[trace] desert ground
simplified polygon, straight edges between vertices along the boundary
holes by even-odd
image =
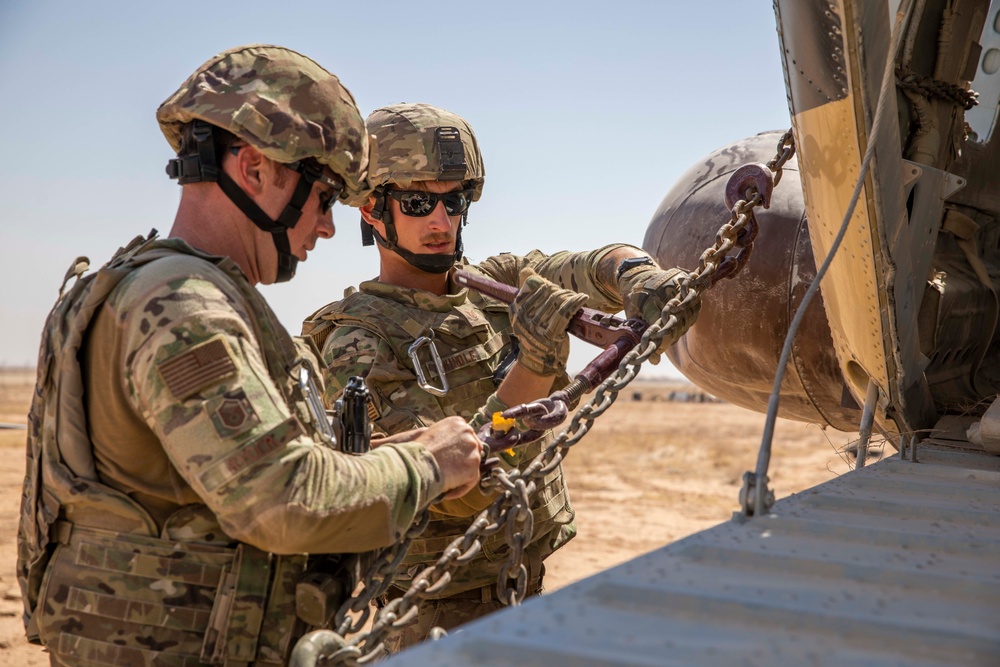
[[[547,561],[546,588],[550,591],[690,534],[728,520],[736,508],[743,472],[755,466],[765,415],[723,403],[670,401],[670,391],[696,393],[688,384],[659,381],[646,382],[635,380],[567,457],[565,467],[577,516],[578,537]],[[49,664],[43,649],[28,644],[23,636],[21,596],[15,577],[16,533],[24,465],[25,430],[0,429],[0,666],[37,667]],[[770,473],[772,487],[780,499],[849,471],[848,459],[840,452],[856,435],[821,429],[815,425],[778,420]],[[34,381],[33,370],[0,369],[0,423],[24,425]]]

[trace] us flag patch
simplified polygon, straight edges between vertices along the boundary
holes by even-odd
[[[166,386],[177,400],[184,400],[204,388],[217,383],[226,378],[236,374],[237,366],[226,341],[220,337],[216,337],[188,349],[159,363],[157,368]]]

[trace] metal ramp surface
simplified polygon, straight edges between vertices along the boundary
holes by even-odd
[[[387,661],[389,665],[426,666],[595,667],[599,665],[1000,665],[1000,456],[925,443],[918,447],[918,463],[902,460],[897,455],[775,503],[772,514],[744,523],[730,521],[667,546],[545,596],[475,622],[441,640],[412,648]]]

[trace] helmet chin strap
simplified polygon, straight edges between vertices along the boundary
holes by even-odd
[[[376,203],[372,211],[372,216],[382,221],[385,226],[387,239],[362,218],[361,223],[363,245],[369,246],[377,242],[380,246],[397,254],[414,267],[426,272],[436,274],[446,273],[463,257],[462,229],[467,222],[467,213],[463,214],[460,220],[456,234],[455,252],[450,254],[426,253],[413,253],[402,248],[398,244],[398,238],[390,210],[384,193],[378,192],[376,196]]]
[[[291,199],[277,219],[273,221],[225,172],[219,171],[218,185],[233,203],[261,230],[270,233],[277,252],[278,266],[276,282],[285,282],[294,277],[299,259],[291,251],[287,230],[294,228],[302,214],[302,207],[308,199],[314,182],[304,173],[300,173],[296,187]]]
[[[278,265],[276,282],[286,282],[295,275],[298,259],[291,251],[287,231],[295,227],[302,214],[302,209],[309,197],[314,183],[322,173],[319,169],[300,162],[295,170],[299,177],[290,201],[276,220],[271,218],[225,171],[220,168],[211,124],[196,119],[192,133],[197,143],[197,153],[169,160],[166,171],[169,177],[177,179],[180,184],[200,182],[217,182],[220,188],[234,204],[260,229],[271,234],[277,253]]]

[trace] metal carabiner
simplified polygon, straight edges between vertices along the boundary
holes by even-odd
[[[306,359],[299,359],[291,370],[299,369],[297,377],[300,391],[305,399],[310,415],[320,436],[328,444],[336,446],[335,433],[321,400],[313,375],[312,364]]]
[[[433,330],[429,336],[422,336],[418,338],[408,347],[408,353],[417,374],[417,380],[418,386],[434,396],[444,397],[448,392],[449,388],[443,363],[433,341]],[[428,383],[418,356],[419,349],[425,345],[429,347],[431,358],[441,382],[441,387],[436,387]]]

